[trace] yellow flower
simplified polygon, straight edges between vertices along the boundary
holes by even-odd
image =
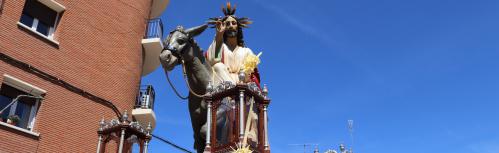
[[[254,70],[260,62],[260,60],[259,58],[262,53],[261,51],[259,54],[255,56],[255,55],[252,54],[247,56],[244,60],[243,68],[245,73],[247,74],[245,75],[250,75]]]
[[[250,147],[249,149],[249,145],[245,147],[238,147],[237,149],[233,149],[232,152],[233,153],[251,153],[254,151],[251,151]]]

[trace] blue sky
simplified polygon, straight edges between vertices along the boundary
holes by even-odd
[[[246,0],[231,2],[237,4],[237,15],[250,17],[254,22],[249,29],[245,29],[245,43],[255,52],[263,52],[260,67],[262,82],[268,84],[272,101],[269,111],[269,132],[272,151],[278,153],[302,153],[304,148],[287,144],[318,143],[321,152],[328,148],[336,148],[341,141],[351,146],[347,128],[347,119],[355,120],[355,152],[360,153],[409,153],[432,152],[465,153],[499,153],[499,0],[325,0],[321,1],[301,0]],[[163,70],[159,68],[142,80],[142,84],[153,84],[156,90],[155,110],[158,124],[154,133],[192,150],[192,132],[186,103],[175,96],[167,82]],[[222,0],[197,1],[189,0],[172,0],[162,17],[166,34],[178,25],[189,27],[202,24],[208,18],[222,15],[220,8],[226,1]],[[174,83],[184,95],[188,93],[178,66],[171,74]],[[209,29],[196,39],[203,48],[207,48],[214,36],[214,29]],[[180,152],[156,140],[151,143],[150,152]]]

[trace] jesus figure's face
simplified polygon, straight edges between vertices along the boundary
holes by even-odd
[[[230,16],[224,21],[223,25],[224,23],[226,30],[225,28],[225,32],[224,35],[228,37],[235,37],[237,36],[238,28],[237,22],[235,18],[231,16]]]

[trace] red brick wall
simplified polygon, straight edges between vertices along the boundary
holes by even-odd
[[[0,126],[0,152],[2,153],[7,152],[26,153],[35,152],[38,145],[38,141],[37,139],[23,133],[4,126]]]
[[[121,111],[128,110],[130,113],[135,101],[135,96],[139,88],[142,60],[142,48],[140,42],[144,34],[150,5],[150,0],[75,1],[65,0],[55,0],[66,7],[58,25],[55,35],[55,40],[59,42],[58,46],[50,43],[17,25],[24,5],[24,0],[7,0],[0,18],[0,52],[29,64],[88,92],[113,102]],[[41,133],[38,139],[10,131],[0,127],[0,152],[95,152],[97,141],[97,135],[98,121],[103,117],[109,120],[115,116],[111,109],[51,83],[25,71],[0,61],[0,82],[4,74],[8,74],[43,89],[47,91],[45,98],[41,103],[33,131]]]

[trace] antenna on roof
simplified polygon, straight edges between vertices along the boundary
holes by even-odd
[[[354,128],[353,130],[353,125],[354,121],[352,120],[348,120],[348,128],[350,135],[351,140],[351,144],[350,153],[353,153],[354,139],[353,134]]]
[[[289,144],[287,145],[296,146],[303,146],[304,152],[305,153],[306,153],[306,148],[310,146],[315,146],[317,148],[319,144],[305,143],[303,144]]]

